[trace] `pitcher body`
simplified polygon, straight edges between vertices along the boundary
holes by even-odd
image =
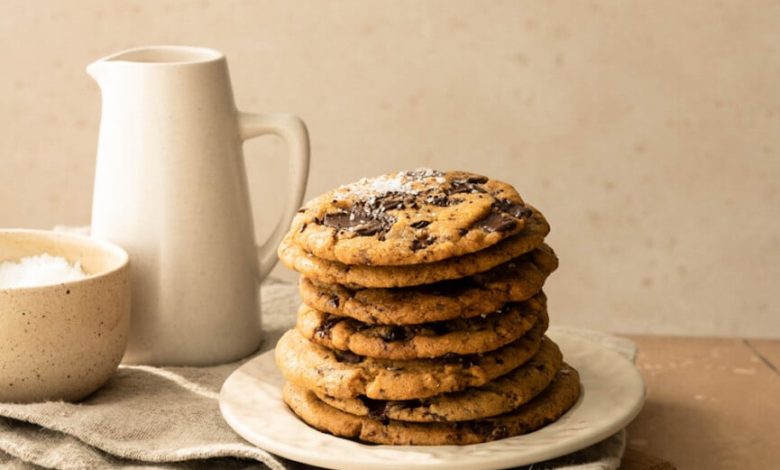
[[[87,70],[99,82],[103,98],[92,215],[92,235],[113,241],[126,249],[131,259],[133,302],[130,339],[124,361],[130,363],[165,365],[208,365],[239,359],[257,349],[261,340],[261,313],[259,307],[259,281],[271,266],[259,266],[242,152],[242,116],[235,107],[225,57],[214,50],[174,46],[137,49],[117,54],[92,64]],[[298,206],[303,191],[295,198]]]

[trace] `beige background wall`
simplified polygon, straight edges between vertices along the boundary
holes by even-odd
[[[361,176],[420,166],[468,169],[509,180],[529,200],[544,211],[554,227],[550,239],[563,263],[548,285],[553,321],[623,332],[780,336],[780,26],[780,3],[765,1],[554,1],[335,1],[82,1],[78,2],[6,0],[0,3],[0,136],[0,227],[48,227],[57,223],[82,224],[89,220],[100,95],[83,66],[102,55],[132,46],[160,43],[207,45],[228,54],[238,106],[249,111],[291,111],[305,118],[311,130],[313,157],[309,196]],[[284,168],[282,145],[272,139],[247,145],[259,233],[267,233]]]

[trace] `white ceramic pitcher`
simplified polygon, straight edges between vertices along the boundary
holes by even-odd
[[[239,359],[257,349],[261,340],[261,322],[258,284],[276,264],[276,247],[303,197],[308,172],[309,146],[306,127],[298,117],[284,114],[252,114],[240,112],[235,108],[225,55],[212,49],[177,46],[135,48],[114,54],[88,65],[87,71],[98,83],[102,93],[102,110],[92,215],[92,235],[107,239],[125,248],[130,253],[133,289],[131,331],[124,362],[159,365],[210,365]],[[243,140],[267,134],[277,134],[287,142],[290,153],[289,176],[286,199],[272,202],[282,207],[282,216],[267,242],[256,248],[242,149]]]

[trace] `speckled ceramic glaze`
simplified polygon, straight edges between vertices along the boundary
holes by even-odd
[[[0,402],[29,402],[58,399],[72,401],[81,399],[98,389],[113,374],[125,351],[130,317],[130,288],[128,254],[118,246],[84,237],[44,231],[22,230],[0,230],[0,261],[18,260],[23,257],[45,253],[66,258],[72,263],[79,262],[88,276],[83,279],[54,285],[20,288],[0,289]]]

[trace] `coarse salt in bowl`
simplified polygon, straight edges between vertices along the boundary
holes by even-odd
[[[130,316],[130,294],[129,261],[127,253],[116,245],[82,236],[35,230],[0,230],[0,402],[32,402],[48,400],[78,400],[94,392],[112,376],[122,358],[126,347]]]
[[[86,275],[82,269],[79,262],[72,264],[65,258],[44,253],[40,255],[23,257],[18,261],[6,261],[0,262],[0,289],[41,286],[60,283],[84,278]]]

